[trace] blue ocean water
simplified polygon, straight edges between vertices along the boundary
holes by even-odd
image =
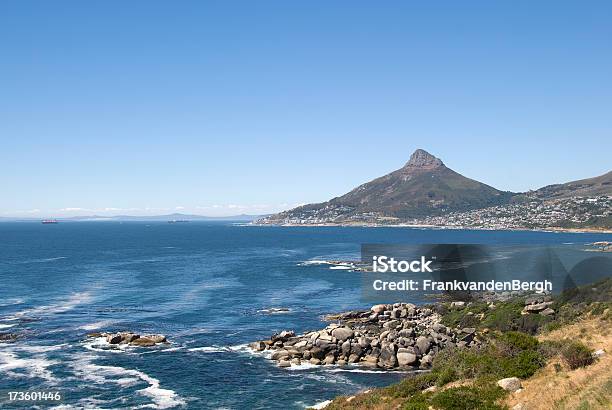
[[[354,272],[331,270],[325,265],[303,265],[308,260],[359,259],[361,243],[551,243],[583,243],[610,239],[610,235],[566,233],[430,230],[401,228],[285,227],[259,227],[225,223],[152,223],[84,222],[47,225],[32,223],[0,223],[0,333],[16,333],[20,339],[11,343],[0,343],[0,406],[4,408],[31,408],[27,405],[6,402],[7,390],[61,391],[63,408],[181,408],[303,408],[341,394],[350,394],[368,387],[390,384],[405,375],[395,373],[367,372],[356,369],[320,368],[280,369],[260,355],[249,353],[245,344],[286,328],[301,332],[326,326],[320,315],[369,306],[361,300],[361,282]],[[121,330],[166,334],[172,344],[151,348],[127,348],[112,351],[102,342],[85,337],[90,332]],[[288,308],[289,312],[271,313],[270,308]],[[43,409],[57,404],[37,403]]]

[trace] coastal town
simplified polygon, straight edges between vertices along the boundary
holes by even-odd
[[[402,219],[385,215],[379,212],[354,213],[354,209],[344,205],[330,205],[322,208],[310,209],[306,208],[288,213],[284,219],[270,221],[265,218],[256,222],[260,224],[301,225],[399,225],[456,228],[499,229],[515,229],[580,228],[587,227],[591,228],[610,229],[612,217],[612,196],[603,195],[591,197],[575,197],[545,200],[527,196],[524,200],[507,204],[460,212],[456,211],[439,215],[408,219]]]

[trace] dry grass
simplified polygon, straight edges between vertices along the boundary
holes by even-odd
[[[555,409],[612,409],[612,332],[610,321],[605,321],[598,318],[590,318],[540,336],[539,340],[561,340],[567,338],[580,341],[594,350],[604,349],[607,353],[592,365],[574,370],[570,370],[559,358],[552,359],[546,367],[524,382],[522,390],[508,396],[504,403],[511,409],[517,404],[522,404],[524,410]]]

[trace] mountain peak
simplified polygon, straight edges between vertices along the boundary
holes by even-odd
[[[443,162],[438,158],[434,156],[426,151],[422,149],[417,149],[411,156],[405,167],[412,168],[428,169],[432,169],[444,166]]]

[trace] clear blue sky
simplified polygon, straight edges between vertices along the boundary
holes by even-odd
[[[0,215],[58,216],[93,213],[163,213],[174,210],[212,215],[268,212],[301,203],[326,200],[403,165],[416,147],[428,150],[458,172],[505,190],[519,191],[601,174],[612,169],[612,1],[451,1],[447,2],[271,1],[118,1],[90,2],[86,1],[0,1]]]

